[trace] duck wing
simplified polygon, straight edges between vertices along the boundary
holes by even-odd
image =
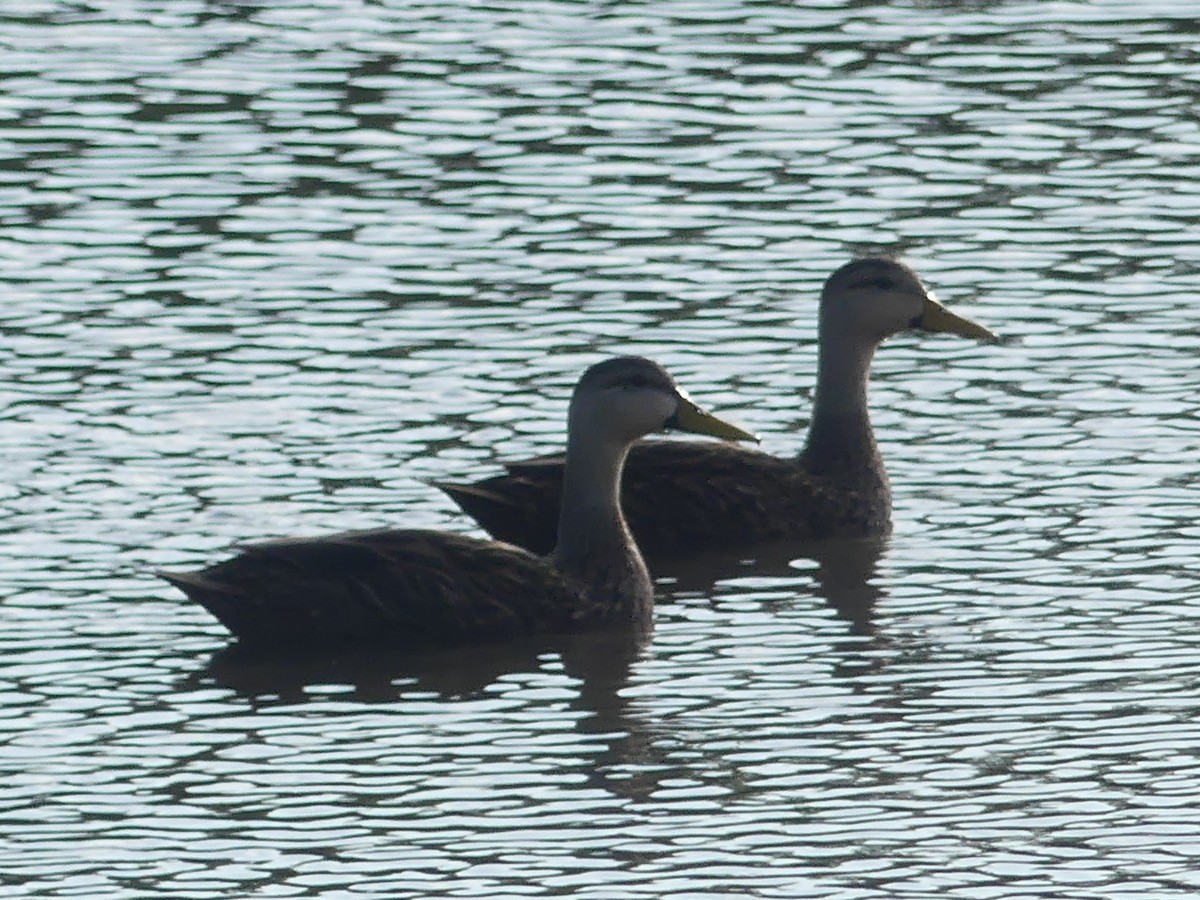
[[[860,515],[861,501],[835,483],[810,474],[797,459],[781,458],[728,443],[691,441],[643,441],[632,446],[623,475],[622,508],[640,549],[649,558],[677,557],[712,549],[743,546],[773,540],[811,540],[845,531]],[[555,542],[563,476],[563,456],[549,455],[509,464],[507,473],[470,484],[436,484],[493,536],[539,553],[550,552]]]
[[[578,615],[579,597],[549,562],[512,546],[448,533],[419,530],[379,530],[346,533],[311,539],[286,539],[247,546],[229,560],[195,573],[161,573],[163,577],[207,609],[244,643],[273,649],[350,642],[443,643],[569,628]]]

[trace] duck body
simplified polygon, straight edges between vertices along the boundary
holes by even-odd
[[[702,552],[780,541],[808,542],[822,539],[884,536],[891,531],[891,493],[887,475],[877,453],[869,466],[850,460],[832,460],[815,468],[806,457],[785,458],[733,445],[690,441],[645,440],[631,447],[623,480],[622,507],[639,549],[651,560],[672,559]],[[541,553],[554,546],[557,514],[562,492],[563,458],[559,453],[510,464],[506,473],[469,485],[437,484],[494,537]]]
[[[778,541],[808,542],[836,538],[885,537],[891,530],[891,488],[870,422],[867,399],[869,371],[875,350],[886,337],[909,329],[948,332],[984,340],[996,340],[992,332],[941,307],[912,268],[889,258],[865,258],[843,265],[824,285],[819,310],[819,358],[814,408],[805,445],[797,456],[783,458],[733,446],[679,441],[643,441],[632,447],[625,470],[623,503],[627,519],[641,549],[651,558],[671,558],[718,549],[730,550]],[[440,483],[436,484],[493,536],[539,551],[552,545],[563,466],[562,456],[548,456],[506,465],[507,473],[472,484]]]
[[[520,634],[568,632],[619,624],[647,628],[653,606],[648,584],[639,577],[636,561],[605,569],[604,578],[587,585],[562,573],[549,560],[505,543],[428,530],[375,530],[343,533],[311,539],[286,539],[249,545],[232,558],[198,573],[162,575],[202,605],[245,644],[281,648],[369,641],[400,645],[495,639]]]
[[[559,471],[560,492],[556,508],[557,526],[552,551],[540,556],[510,544],[427,530],[383,530],[350,532],[317,538],[279,540],[250,545],[225,562],[193,573],[159,573],[210,612],[245,645],[283,651],[309,646],[384,642],[396,645],[467,642],[529,634],[579,631],[612,625],[645,631],[652,623],[653,589],[648,569],[630,533],[620,505],[620,487],[628,449],[640,436],[670,427],[730,439],[754,437],[700,410],[681,393],[664,369],[641,357],[616,357],[591,367],[578,382],[569,407],[567,453]]]

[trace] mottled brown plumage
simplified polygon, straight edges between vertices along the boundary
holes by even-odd
[[[875,347],[889,335],[911,328],[949,332],[981,339],[996,339],[987,329],[952,314],[935,302],[913,269],[893,260],[873,258],[853,261],[830,276],[821,295],[820,362],[814,412],[804,450],[794,458],[781,458],[731,445],[677,441],[642,441],[632,447],[624,473],[622,505],[639,547],[652,559],[668,559],[716,549],[728,549],[781,540],[805,542],[829,538],[883,536],[891,529],[891,491],[871,427],[866,402],[868,370]],[[562,455],[508,464],[507,473],[472,484],[438,483],[439,487],[494,536],[541,553],[553,545],[562,478]]]
[[[807,541],[832,537],[862,537],[885,534],[889,530],[891,493],[883,468],[828,470],[822,477],[813,473],[799,460],[779,457],[735,446],[687,441],[642,441],[631,448],[623,477],[622,506],[637,544],[649,558],[670,558],[708,550],[780,540]],[[470,485],[438,484],[491,535],[540,554],[553,547],[562,483],[562,455],[550,455],[510,465],[507,473]]]
[[[163,573],[163,577],[213,613],[242,643],[279,650],[311,645],[369,641],[402,644],[484,640],[511,635],[574,631],[607,626],[648,627],[653,605],[651,580],[619,508],[619,483],[629,445],[641,435],[670,427],[732,439],[752,436],[705,413],[680,394],[669,375],[656,364],[638,357],[619,357],[591,367],[580,380],[570,404],[564,500],[553,553],[545,558],[511,545],[452,534],[419,530],[385,530],[344,533],[321,538],[279,540],[246,547],[233,558],[197,573]]]
[[[545,560],[502,543],[446,533],[418,530],[380,530],[344,533],[315,539],[287,539],[250,545],[233,558],[197,573],[160,574],[210,611],[244,643],[282,648],[317,643],[341,643],[375,635],[415,641],[438,641],[457,636],[467,639],[546,631],[571,631],[585,615],[579,596]],[[617,609],[589,605],[587,618],[597,623]]]

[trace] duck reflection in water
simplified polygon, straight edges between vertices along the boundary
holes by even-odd
[[[879,562],[889,546],[885,537],[799,543],[787,541],[764,544],[740,551],[716,552],[674,561],[651,560],[657,571],[670,576],[666,580],[673,590],[708,594],[720,580],[750,576],[794,580],[799,572],[812,571],[814,593],[850,625],[850,634],[861,637],[876,637],[875,611],[877,602],[884,594],[876,578]]]
[[[510,675],[543,674],[575,681],[574,696],[565,703],[575,731],[591,749],[580,749],[578,767],[581,776],[594,787],[624,797],[649,795],[655,786],[628,774],[632,768],[646,767],[660,774],[672,745],[660,745],[660,735],[632,707],[627,688],[633,667],[643,654],[646,638],[624,630],[607,630],[542,638],[525,637],[464,648],[431,648],[420,652],[357,646],[287,657],[257,652],[253,648],[234,644],[215,653],[205,668],[185,678],[178,687],[189,692],[215,683],[240,695],[256,708],[326,701],[391,705],[402,716],[406,700],[417,696],[449,703],[495,696],[496,685]]]
[[[564,672],[581,683],[581,694],[598,698],[595,711],[612,707],[611,697],[627,684],[632,667],[646,646],[646,636],[619,630],[568,635],[521,637],[463,647],[391,648],[379,645],[352,645],[294,654],[265,653],[251,646],[233,644],[214,653],[204,669],[188,678],[189,689],[209,680],[231,690],[258,705],[293,704],[330,696],[328,688],[344,687],[336,696],[359,703],[392,703],[411,693],[433,694],[444,701],[484,697],[490,688],[507,675],[535,673],[560,664]]]

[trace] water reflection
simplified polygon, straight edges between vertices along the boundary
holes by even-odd
[[[550,656],[560,658],[567,674],[578,679],[584,687],[580,694],[600,697],[599,708],[612,706],[605,698],[627,681],[632,664],[642,651],[647,640],[626,632],[597,632],[576,635],[514,639],[464,646],[421,649],[357,646],[292,654],[260,651],[235,644],[215,652],[203,670],[190,677],[193,681],[208,679],[258,703],[303,703],[325,695],[325,691],[314,693],[313,687],[342,686],[345,699],[366,703],[389,703],[418,690],[448,700],[478,697],[505,675],[539,671]]]
[[[622,796],[653,790],[653,782],[640,782],[626,773],[631,769],[660,768],[653,761],[663,755],[641,717],[631,715],[629,701],[622,691],[629,684],[632,667],[644,653],[647,639],[628,632],[594,632],[535,639],[525,638],[466,647],[398,651],[379,648],[349,648],[334,652],[289,657],[253,651],[236,645],[217,651],[202,670],[181,680],[180,690],[199,690],[211,682],[234,691],[258,708],[326,701],[332,696],[352,703],[387,704],[432,695],[447,703],[482,698],[507,675],[524,675],[559,667],[578,687],[567,708],[575,714],[576,734],[596,739],[585,743],[600,749],[578,765],[590,784]]]
[[[873,538],[824,541],[807,543],[781,542],[760,545],[728,553],[715,552],[682,560],[658,560],[654,571],[669,572],[668,582],[674,590],[707,593],[721,580],[746,576],[792,579],[801,571],[811,572],[815,594],[850,625],[850,634],[860,636],[876,636],[874,615],[877,602],[885,595],[878,576],[879,563],[889,546],[888,538]]]

